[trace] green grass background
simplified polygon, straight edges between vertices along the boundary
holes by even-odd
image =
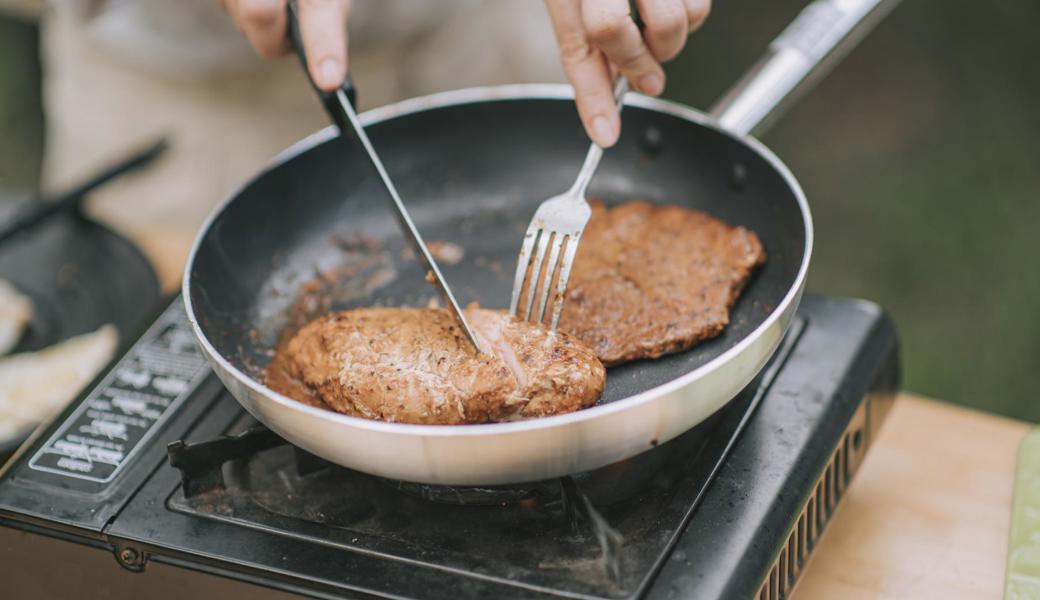
[[[1040,218],[1040,37],[1036,34],[1040,5],[1034,0],[1002,0],[996,3],[907,0],[814,90],[800,100],[763,138],[797,174],[811,202],[818,235],[809,285],[810,290],[875,299],[893,314],[902,336],[906,388],[953,402],[1034,421],[1040,420],[1040,405],[1031,395],[1040,385],[1040,252],[1036,241]],[[669,67],[668,98],[705,108],[758,57],[768,41],[798,12],[804,1],[719,0],[704,30],[693,36],[685,53]],[[0,18],[0,187],[33,189],[38,183],[43,128],[35,28]]]
[[[1004,0],[995,3],[906,0],[816,88],[796,104],[761,138],[791,167],[805,189],[813,211],[817,237],[808,289],[875,300],[892,312],[902,336],[905,388],[949,401],[1034,421],[1040,420],[1040,404],[1032,395],[1040,385],[1040,174],[1040,40],[1034,26],[1040,19],[1040,4],[1032,0]],[[791,19],[805,2],[717,1],[713,16],[670,70],[668,96],[693,106],[706,107],[756,59],[764,44]]]

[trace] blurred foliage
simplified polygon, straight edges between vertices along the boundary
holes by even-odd
[[[1040,257],[1033,235],[1040,222],[1040,70],[1036,66],[1040,42],[1031,25],[1040,19],[1040,5],[1031,0],[938,3],[906,0],[824,80],[798,102],[762,138],[796,173],[810,200],[817,232],[809,290],[873,299],[891,311],[901,332],[905,387],[916,392],[1033,421],[1040,420],[1040,403],[1032,402],[1032,388],[1040,385]],[[805,5],[803,1],[784,0],[773,2],[719,2],[704,29],[692,37],[690,46],[669,70],[669,97],[705,108],[756,59],[766,44]]]
[[[1040,220],[1040,112],[1036,108],[1040,94],[1040,38],[1032,30],[1040,18],[1040,5],[1033,0],[1005,0],[997,3],[906,1],[814,90],[803,97],[763,138],[798,175],[813,208],[817,236],[809,289],[876,300],[892,313],[901,332],[906,387],[913,391],[1033,421],[1040,420],[1040,403],[1031,402],[1032,387],[1040,385],[1040,257],[1032,241]],[[669,66],[669,98],[705,108],[756,59],[767,44],[806,3],[801,0],[716,2],[713,15],[679,60]],[[30,26],[0,19],[0,185],[36,186],[43,138],[36,33]]]
[[[37,28],[30,23],[7,18],[0,18],[0,186],[22,190],[34,190],[38,188],[43,144],[43,118],[42,113]]]

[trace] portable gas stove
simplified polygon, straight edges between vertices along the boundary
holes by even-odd
[[[0,581],[12,598],[132,597],[165,598],[411,597],[564,598],[782,598],[789,595],[829,519],[873,441],[898,383],[897,343],[893,325],[877,306],[863,301],[807,296],[785,341],[760,377],[714,417],[681,437],[627,461],[561,480],[494,488],[450,488],[384,480],[331,465],[290,446],[249,417],[211,374],[191,335],[179,298],[95,386],[26,444],[0,474]]]

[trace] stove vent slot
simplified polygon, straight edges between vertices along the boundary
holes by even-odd
[[[853,417],[801,512],[758,592],[757,600],[783,600],[790,597],[796,583],[833,512],[866,453],[868,436],[868,417],[871,397],[868,395]]]

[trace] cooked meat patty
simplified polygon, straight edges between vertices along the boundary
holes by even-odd
[[[630,202],[608,209],[601,202],[593,201],[593,212],[578,249],[559,326],[592,348],[603,363],[609,366],[641,358],[653,358],[688,349],[700,341],[718,335],[729,322],[729,312],[755,267],[765,262],[766,254],[756,234],[742,227],[734,227],[701,212],[673,206],[656,206],[646,202]]]
[[[267,384],[274,390],[311,405],[323,404],[345,414],[396,422],[432,424],[479,423],[558,414],[574,411],[595,404],[605,384],[605,369],[592,351],[567,334],[552,335],[542,327],[514,320],[506,312],[469,308],[465,314],[484,345],[494,349],[494,354],[477,354],[446,310],[426,308],[389,308],[369,307],[330,314],[307,324],[280,349],[267,374]]]

